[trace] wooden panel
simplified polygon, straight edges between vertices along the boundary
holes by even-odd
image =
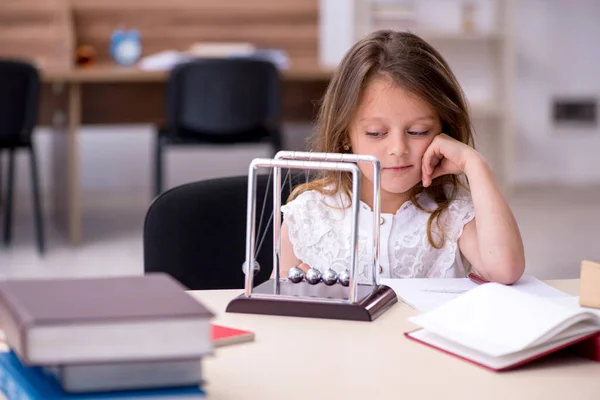
[[[194,42],[203,41],[225,42],[230,41],[249,41],[259,47],[278,48],[286,50],[292,61],[299,60],[317,65],[318,57],[318,0],[220,0],[176,0],[172,1],[140,0],[72,0],[74,23],[78,44],[90,44],[96,48],[100,60],[107,59],[110,37],[113,31],[121,26],[138,29],[141,35],[144,55],[155,53],[166,49],[185,50]]]
[[[35,63],[40,67],[68,67],[71,63],[73,52],[72,26],[70,10],[65,0],[1,0],[0,5],[0,57],[27,59]]]
[[[108,124],[147,123],[160,125],[164,123],[165,113],[165,85],[159,82],[141,83],[91,83],[82,86],[81,123],[86,124]],[[316,105],[325,91],[327,82],[323,81],[307,82],[290,81],[285,83],[283,95],[283,118],[285,122],[311,121],[315,118],[317,109]],[[48,105],[41,110],[40,123],[44,125],[51,124],[52,112],[51,103],[56,103],[49,92],[50,86],[47,86],[45,99],[43,103]]]
[[[165,85],[160,83],[147,83],[141,84],[124,82],[112,84],[87,84],[82,86],[82,124],[101,124],[146,123],[163,124],[165,112]]]
[[[286,82],[283,94],[283,117],[285,122],[311,122],[315,120],[319,108],[318,105],[327,88],[328,81],[319,80],[313,81],[294,81]]]

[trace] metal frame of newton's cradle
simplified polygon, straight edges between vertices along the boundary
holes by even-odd
[[[246,266],[254,265],[249,261],[255,259],[256,219],[256,177],[258,167],[273,168],[273,259],[274,277],[253,288],[253,273],[245,273],[245,292],[228,303],[226,312],[366,321],[372,321],[382,314],[398,301],[395,293],[390,287],[377,284],[377,273],[379,268],[380,198],[380,164],[378,159],[372,156],[349,154],[279,151],[273,159],[262,158],[254,159],[249,166],[247,203]],[[281,168],[295,169],[344,171],[352,173],[351,238],[352,253],[348,287],[338,283],[330,286],[323,283],[311,284],[304,280],[298,283],[280,277],[281,177]],[[360,170],[356,163],[363,162],[372,164],[374,173],[373,192],[373,247],[372,284],[359,284],[357,280],[359,207],[360,201]]]

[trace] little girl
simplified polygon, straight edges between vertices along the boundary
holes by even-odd
[[[434,48],[414,34],[384,30],[372,34],[355,44],[344,57],[326,92],[319,117],[319,132],[313,149],[318,152],[363,154],[377,157],[381,165],[380,278],[440,278],[463,277],[471,271],[490,281],[511,284],[520,278],[524,270],[524,249],[516,221],[500,191],[484,158],[474,150],[470,118],[463,92],[445,60]],[[282,209],[284,221],[282,225],[280,264],[283,278],[294,265],[306,271],[312,267],[322,272],[330,268],[339,273],[349,269],[352,249],[350,245],[351,221],[350,204],[351,174],[336,171],[323,171],[319,178],[296,188]],[[373,176],[372,165],[359,163],[361,174],[361,190],[357,270],[359,282],[372,282],[372,236]]]

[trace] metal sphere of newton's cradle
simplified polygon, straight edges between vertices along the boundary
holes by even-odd
[[[253,265],[254,268],[253,269],[254,275],[256,276],[260,270],[260,263],[259,265],[258,261],[254,260]],[[245,275],[246,274],[248,270],[248,264],[245,260],[242,266],[242,270]]]
[[[344,286],[349,286],[350,277],[349,272],[348,270],[344,270],[338,275],[338,279],[340,283]]]
[[[288,272],[288,278],[291,282],[296,283],[302,282],[304,278],[304,274],[303,270],[297,267],[292,267]]]
[[[312,268],[307,271],[306,276],[306,280],[309,284],[314,285],[320,282],[321,278],[321,273],[318,269],[314,268]]]
[[[322,275],[322,280],[326,285],[330,286],[336,284],[338,280],[338,275],[333,269],[329,268]]]
[[[233,299],[228,305],[226,311],[241,313],[328,318],[351,320],[372,321],[397,302],[397,297],[391,288],[377,283],[379,261],[380,175],[381,171],[379,161],[373,156],[350,154],[299,152],[281,151],[272,159],[256,159],[251,162],[248,175],[246,247],[246,260],[255,260],[257,173],[259,167],[272,168],[273,186],[273,213],[272,217],[273,231],[273,278],[254,287],[254,274],[245,273],[244,293]],[[349,209],[351,223],[350,248],[354,250],[350,256],[350,269],[337,274],[333,269],[327,268],[321,273],[304,267],[294,267],[289,270],[287,279],[281,279],[280,274],[279,242],[282,217],[280,209],[281,205],[282,171],[284,169],[326,170],[343,172],[352,176],[352,203]],[[373,245],[372,282],[358,283],[357,277],[360,182],[360,170],[357,163],[369,163],[373,165],[373,223],[365,229],[373,229]]]

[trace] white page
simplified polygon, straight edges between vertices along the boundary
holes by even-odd
[[[424,279],[380,279],[379,283],[386,285],[393,289],[399,298],[413,308],[420,312],[428,312],[451,300],[457,296],[470,290],[479,285],[467,278],[433,279]],[[553,297],[558,298],[567,296],[569,295],[546,284],[533,276],[527,275],[523,275],[520,280],[511,286],[519,291],[544,297]]]
[[[510,286],[523,292],[536,295],[543,297],[570,297],[568,294],[553,287],[543,282],[537,278],[533,276],[529,275],[524,275],[514,284]]]
[[[570,307],[577,308],[583,311],[594,313],[600,320],[600,309],[592,308],[588,307],[584,307],[579,304],[579,296],[570,296],[566,297],[555,298],[551,300],[564,306]]]
[[[574,323],[585,319],[598,320],[594,314],[575,308],[564,306],[545,298],[523,292],[511,287],[495,283],[489,283],[479,286],[424,314],[409,318],[410,321],[429,331],[454,342],[491,356],[497,357],[513,353],[524,349],[552,330],[567,322]]]
[[[386,285],[393,289],[400,299],[419,312],[426,312],[432,310],[445,303],[451,300],[460,294],[465,293],[479,285],[467,278],[449,279],[430,279],[424,278],[422,279],[380,279],[379,283]]]

